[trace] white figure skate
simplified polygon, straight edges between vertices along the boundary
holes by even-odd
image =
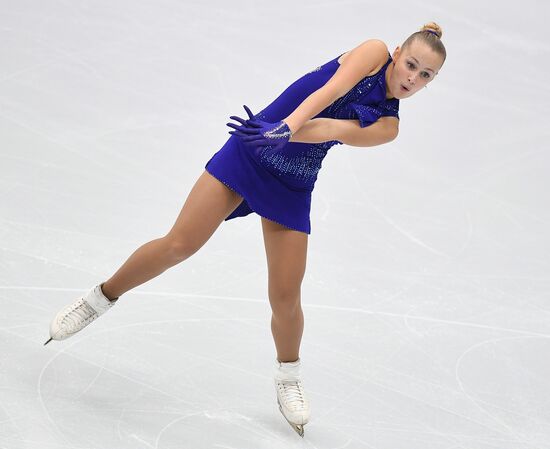
[[[277,393],[277,400],[280,411],[287,421],[298,434],[302,437],[304,436],[304,425],[309,422],[310,414],[310,405],[305,395],[300,376],[300,358],[294,362],[287,362],[287,363],[276,361],[275,386]]]
[[[118,299],[109,300],[103,293],[101,289],[102,283],[90,289],[90,291],[73,303],[64,307],[54,318],[50,325],[50,339],[44,345],[48,344],[52,340],[63,340],[75,334],[93,321],[113,306]]]

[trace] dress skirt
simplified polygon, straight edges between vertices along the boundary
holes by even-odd
[[[231,189],[243,197],[243,201],[224,221],[254,213],[291,229],[311,234],[310,214],[312,194],[312,188],[301,182],[299,176],[292,180],[292,176],[277,173],[274,168],[265,165],[265,158],[260,157],[262,152],[266,153],[272,147],[263,147],[258,154],[245,145],[237,136],[231,136],[225,144],[207,163],[205,168],[209,173]],[[289,152],[291,145],[287,144],[284,149]],[[306,144],[294,144],[293,146],[309,146]]]

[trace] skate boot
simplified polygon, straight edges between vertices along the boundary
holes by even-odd
[[[62,308],[51,322],[49,331],[50,333],[50,339],[44,345],[48,344],[52,340],[64,340],[78,332],[112,307],[118,299],[109,300],[103,293],[101,289],[102,283],[93,288],[73,303]]]
[[[282,362],[276,361],[275,384],[279,409],[287,421],[300,436],[304,437],[304,425],[309,421],[310,413],[310,405],[305,395],[300,376],[300,359],[293,362]]]

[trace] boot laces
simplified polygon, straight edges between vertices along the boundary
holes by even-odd
[[[66,328],[69,333],[74,332],[79,330],[84,327],[95,319],[98,315],[96,311],[85,301],[82,299],[73,306],[72,310],[69,310],[67,314],[63,319],[62,323]]]
[[[282,381],[282,379],[279,383],[279,389],[284,399],[287,406],[292,409],[297,410],[301,409],[305,407],[305,401],[302,384],[300,380]]]

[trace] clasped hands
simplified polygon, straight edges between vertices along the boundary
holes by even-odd
[[[235,130],[228,133],[240,137],[246,144],[254,149],[258,149],[263,146],[270,146],[275,150],[282,148],[288,142],[292,135],[291,131],[287,124],[282,120],[275,123],[266,122],[256,118],[246,105],[243,106],[249,117],[250,118],[246,120],[236,116],[230,116],[230,118],[239,122],[241,126],[231,123],[226,124]]]

